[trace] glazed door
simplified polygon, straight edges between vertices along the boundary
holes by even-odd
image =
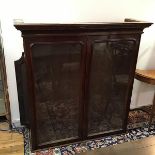
[[[42,147],[49,144],[56,145],[70,142],[80,140],[82,136],[82,125],[81,121],[83,116],[82,90],[82,81],[84,64],[85,50],[85,46],[83,41],[77,40],[71,40],[64,41],[59,39],[57,42],[48,41],[44,42],[34,43],[31,47],[32,70],[34,83],[34,93],[35,107],[33,113],[35,120],[34,128],[32,132],[32,138],[35,149]]]
[[[90,73],[89,76],[88,101],[88,137],[94,136],[107,133],[123,130],[124,121],[126,116],[126,112],[127,98],[129,82],[131,67],[133,64],[132,58],[133,56],[133,52],[135,48],[135,43],[132,39],[126,40],[115,37],[110,39],[101,37],[92,38],[90,40],[91,58],[89,64]]]

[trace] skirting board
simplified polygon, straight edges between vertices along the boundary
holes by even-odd
[[[12,120],[12,125],[13,129],[15,127],[21,127],[22,126],[20,122],[20,119],[15,119],[17,120]]]

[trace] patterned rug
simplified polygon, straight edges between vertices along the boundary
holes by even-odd
[[[149,121],[149,117],[148,112],[152,111],[151,110],[151,106],[147,106],[145,107],[141,108],[143,109],[136,109],[132,110],[129,112],[128,123],[128,129],[134,129],[136,128],[145,126],[145,124]],[[155,120],[155,119],[153,119],[153,123]]]
[[[145,111],[139,110],[134,110],[130,112],[128,122],[128,131],[125,133],[117,135],[108,136],[100,138],[95,140],[91,140],[81,143],[77,143],[70,145],[62,147],[52,149],[50,148],[47,150],[42,150],[34,153],[30,153],[30,146],[29,142],[30,137],[29,130],[25,128],[17,128],[16,130],[24,135],[24,141],[25,149],[24,147],[25,155],[72,155],[89,150],[93,150],[99,148],[105,147],[113,145],[122,144],[120,143],[128,142],[132,140],[136,140],[155,135],[155,125],[153,125],[152,124],[151,129],[148,133],[148,123],[147,123],[149,118],[147,113]]]

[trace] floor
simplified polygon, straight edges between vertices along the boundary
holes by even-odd
[[[129,154],[135,155],[139,154],[144,155],[154,155],[155,153],[155,136],[151,136],[153,137],[144,138],[140,140],[133,141],[127,142],[120,144],[102,148],[93,150],[94,151],[87,151],[83,153],[78,154],[81,155],[131,155]],[[0,155],[24,155],[24,145],[23,138],[22,134],[10,131],[0,131]],[[5,127],[6,129],[6,125],[4,124],[0,124],[0,129],[4,128]],[[52,154],[47,154],[50,155]]]
[[[89,151],[78,154],[81,155],[140,155],[138,154],[143,155],[155,155],[155,136],[146,138],[136,141],[127,142],[122,144],[120,144],[116,146],[115,145],[113,146],[108,147],[99,149],[96,149],[92,151]]]
[[[117,146],[118,148],[123,144],[121,143],[127,144],[126,142],[133,140],[138,140],[138,141],[139,145],[141,143],[139,140],[140,139],[146,137],[153,136],[155,135],[155,126],[153,126],[150,133],[147,132],[147,127],[145,127],[141,129],[137,128],[136,130],[132,130],[124,135],[120,135],[112,137],[103,137],[102,139],[98,140],[88,141],[85,147],[84,143],[80,144],[76,144],[72,146],[71,145],[57,149],[56,152],[62,151],[59,153],[62,155],[69,155],[83,152],[84,151],[92,150],[95,148],[99,148],[106,147],[105,149],[109,148],[112,146],[110,145],[122,144]],[[30,155],[29,144],[29,131],[26,129],[22,130],[22,132],[20,130],[17,132],[9,131],[5,131],[10,129],[6,122],[0,122],[0,155],[24,155],[25,151],[25,155]],[[136,123],[133,121],[139,122],[139,120],[135,120],[137,119],[137,115],[140,116],[140,121],[144,121],[143,119],[147,119],[146,115],[142,112],[133,112],[129,120],[129,123]],[[51,152],[55,151],[51,149],[43,151],[34,153],[34,155],[51,155]],[[132,141],[128,144],[132,145]],[[23,136],[24,134],[24,139],[23,141]],[[24,132],[21,135],[20,133]],[[149,155],[153,155],[151,154],[146,154]],[[132,129],[132,124],[131,127]],[[129,147],[131,146],[126,146]]]
[[[8,126],[8,124],[4,122],[5,123],[0,123],[0,155],[24,155],[24,144],[23,135],[13,131],[9,131]]]

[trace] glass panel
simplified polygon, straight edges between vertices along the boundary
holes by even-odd
[[[33,69],[35,81],[34,82],[35,84],[36,104],[37,134],[37,140],[39,144],[45,144],[56,140],[59,141],[64,140],[68,138],[78,138],[79,109],[79,92],[81,82],[80,77],[81,45],[77,43],[60,43],[58,44],[54,43],[52,44],[43,44],[33,45],[32,49]]]
[[[88,123],[88,135],[107,132],[111,132],[117,130],[122,129],[123,122],[125,109],[125,99],[128,83],[129,73],[131,62],[131,58],[134,42],[130,41],[117,41],[113,42],[109,41],[109,42],[98,43],[94,43],[90,77],[89,94],[89,99],[88,118],[89,122]]]

